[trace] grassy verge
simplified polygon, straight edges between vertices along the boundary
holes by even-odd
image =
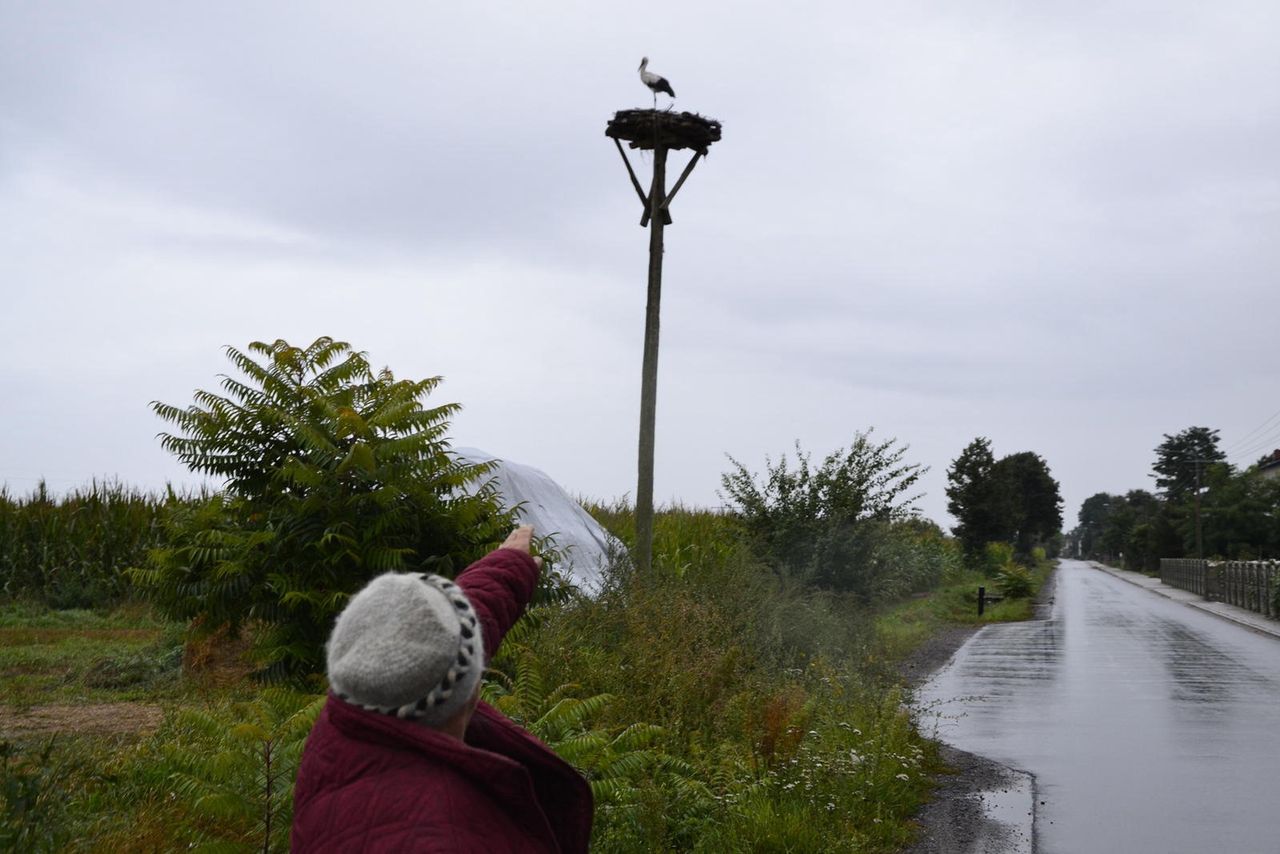
[[[916,833],[912,820],[939,769],[933,744],[921,737],[903,703],[890,663],[949,621],[974,621],[976,576],[954,576],[941,589],[878,611],[852,596],[815,591],[780,577],[759,561],[743,531],[721,514],[678,508],[658,514],[654,570],[645,577],[616,564],[599,596],[540,606],[515,629],[493,666],[485,697],[542,737],[588,776],[597,799],[594,851],[692,851],[889,852],[900,850]],[[231,850],[287,850],[292,780],[303,741],[317,710],[316,697],[193,678],[181,668],[183,630],[136,607],[101,613],[9,605],[0,611],[0,721],[60,708],[67,718],[42,731],[8,729],[1,783],[22,801],[7,798],[0,820],[0,850],[167,850],[215,844]],[[594,507],[597,517],[625,540],[630,534],[629,507]],[[125,720],[136,705],[156,711],[137,726],[98,726],[95,713]],[[1028,617],[1029,602],[1006,601],[993,606],[985,620]]]
[[[43,851],[155,851],[214,845],[230,850],[260,850],[267,834],[274,840],[270,850],[286,851],[292,782],[304,737],[317,711],[314,697],[207,679],[182,672],[184,627],[155,619],[146,607],[132,606],[106,612],[50,610],[38,605],[11,603],[0,608],[0,793],[0,850]],[[264,749],[275,754],[274,769],[264,762]]]
[[[1025,620],[1033,617],[1035,597],[1052,571],[1053,562],[1043,562],[1031,571],[1032,587],[1031,596],[1005,599],[987,605],[980,617],[977,612],[977,592],[980,585],[995,593],[995,585],[991,578],[979,572],[969,571],[955,574],[936,589],[884,609],[875,619],[876,634],[884,654],[894,660],[902,660],[929,638],[948,626],[957,625],[974,625]]]
[[[48,704],[95,704],[142,701],[154,702],[175,696],[180,690],[179,674],[182,655],[182,627],[155,621],[145,609],[131,608],[101,614],[86,610],[54,611],[23,603],[0,609],[0,693],[6,706],[22,708]]]

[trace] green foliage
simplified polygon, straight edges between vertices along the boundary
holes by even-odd
[[[681,765],[663,767],[646,759],[632,780],[597,811],[592,850],[613,852],[753,850],[752,846],[775,845],[777,850],[846,851],[895,851],[910,835],[909,822],[928,785],[919,756],[928,751],[901,710],[898,696],[880,680],[890,672],[876,651],[869,612],[854,596],[809,588],[789,576],[776,574],[745,546],[755,541],[729,517],[676,520],[677,509],[657,514],[656,530],[695,532],[707,538],[695,552],[673,535],[655,556],[657,565],[676,566],[671,554],[696,555],[683,571],[635,575],[622,564],[611,567],[600,596],[536,612],[530,627],[517,629],[513,655],[524,664],[504,663],[502,683],[529,685],[535,712],[512,711],[526,720],[566,697],[610,697],[587,726],[581,747],[590,753],[640,721],[645,741],[636,748],[678,758]],[[958,566],[958,558],[935,527],[904,524],[936,560]],[[616,518],[625,534],[625,507],[592,508],[607,526]],[[571,734],[557,749],[569,756],[580,748]],[[850,749],[867,763],[853,771]]]
[[[811,586],[856,594],[868,601],[935,581],[937,566],[903,563],[911,550],[901,546],[915,534],[899,527],[913,517],[916,495],[911,492],[924,471],[921,466],[902,462],[907,447],[895,447],[896,441],[873,442],[869,432],[858,434],[850,447],[832,452],[816,467],[797,442],[794,465],[784,454],[776,463],[766,460],[765,475],[759,479],[740,462],[730,458],[734,470],[722,476],[723,495],[748,532],[760,543],[762,553],[776,569]],[[892,592],[881,588],[892,584]]]
[[[22,754],[15,745],[7,741],[0,741],[0,807],[0,851],[51,852],[60,851],[67,840],[62,817],[65,807],[58,789],[65,774],[64,766],[51,760],[55,740],[49,739],[39,753],[33,756]]]
[[[277,689],[265,689],[254,701],[235,704],[223,709],[182,709],[176,715],[172,740],[165,747],[171,790],[190,810],[194,820],[188,828],[194,844],[202,850],[255,850],[288,852],[292,817],[294,782],[306,737],[325,703],[325,697],[299,694]]]
[[[1032,599],[1049,577],[1054,566],[1047,562],[1029,571],[1032,587],[1026,598],[1006,598],[987,605],[982,616],[977,615],[977,590],[979,586],[990,586],[991,578],[975,570],[965,570],[949,574],[942,585],[923,597],[913,597],[882,610],[875,618],[875,632],[877,645],[890,660],[901,660],[940,630],[956,624],[982,624],[1030,619],[1035,615]]]
[[[532,649],[519,643],[505,643],[491,664],[491,680],[483,686],[483,698],[548,744],[555,752],[583,773],[590,783],[598,812],[608,815],[613,826],[641,826],[648,799],[655,794],[669,801],[682,803],[685,810],[705,810],[711,803],[710,791],[694,778],[695,771],[689,764],[658,749],[655,744],[664,733],[663,727],[637,721],[611,728],[596,723],[620,699],[614,695],[605,693],[579,698],[582,688],[579,683],[565,683],[548,691],[540,659]]]
[[[195,472],[225,479],[226,491],[201,503],[175,506],[165,520],[165,540],[131,576],[170,617],[197,620],[208,631],[228,623],[234,631],[250,620],[260,624],[256,648],[268,678],[303,678],[322,670],[322,647],[330,624],[350,596],[373,576],[393,569],[451,573],[499,542],[511,523],[494,502],[491,488],[466,489],[490,470],[487,465],[467,465],[448,454],[445,430],[458,405],[422,406],[441,379],[397,380],[389,370],[373,371],[365,354],[325,337],[303,349],[280,341],[250,344],[248,355],[228,346],[226,353],[240,374],[222,378],[223,395],[197,390],[194,404],[186,409],[158,402],[152,407],[178,431],[162,435],[162,444]]]
[[[682,576],[690,572],[711,571],[733,559],[746,547],[741,520],[737,516],[716,510],[686,507],[679,504],[658,509],[654,522],[653,567],[660,573]],[[634,548],[635,524],[633,508],[620,500],[606,504],[583,500],[583,507],[629,549]],[[616,560],[616,567],[624,566],[626,561]],[[615,581],[620,576],[616,568],[612,577]]]
[[[1225,462],[1226,456],[1219,447],[1219,430],[1203,427],[1190,427],[1174,435],[1164,434],[1164,440],[1155,450],[1156,460],[1153,466],[1154,476],[1162,498],[1178,502],[1193,496],[1200,483],[1205,467],[1212,464]]]
[[[1013,543],[1016,555],[1024,559],[1029,558],[1033,547],[1052,544],[1062,525],[1062,502],[1057,481],[1053,479],[1045,460],[1032,452],[1020,452],[1003,457],[996,463],[993,474],[998,489],[1005,498],[1005,539]]]
[[[989,576],[993,576],[1003,568],[1014,562],[1015,553],[1012,544],[996,541],[987,543],[984,548],[981,569]]]
[[[640,577],[621,562],[611,568],[599,597],[558,600],[534,609],[507,635],[485,695],[585,771],[598,797],[592,850],[607,852],[766,850],[896,852],[910,839],[913,817],[928,788],[931,746],[918,735],[892,683],[897,678],[867,606],[851,595],[809,588],[772,571],[751,552],[751,539],[732,515],[669,508],[656,518],[658,571]],[[290,785],[317,698],[241,685],[227,693],[163,693],[171,706],[160,729],[150,735],[62,738],[44,767],[59,769],[40,831],[76,850],[285,850]],[[82,693],[85,662],[111,661],[112,678],[154,689],[134,660],[175,647],[173,630],[145,613],[50,612],[12,604],[0,612],[0,638],[42,640],[84,633],[75,659],[47,658],[50,671],[76,671],[69,689]],[[955,583],[966,583],[953,542],[928,523],[908,521],[896,526]],[[592,510],[623,533],[630,509],[616,505]],[[971,619],[973,586],[954,603]],[[908,600],[916,608],[944,610],[932,596]]]
[[[1018,564],[1010,562],[997,571],[995,577],[997,589],[1000,595],[1008,599],[1026,598],[1033,594],[1035,587],[1030,571],[1026,568]]]
[[[947,472],[948,486],[946,490],[948,512],[958,521],[952,531],[963,545],[967,555],[973,557],[989,542],[1000,539],[1005,531],[1001,520],[1002,508],[997,504],[998,496],[994,475],[995,460],[989,439],[979,436],[971,442],[952,463]]]
[[[1204,556],[1231,559],[1264,559],[1280,556],[1280,480],[1259,476],[1254,466],[1241,471],[1227,463],[1218,445],[1218,431],[1193,426],[1173,435],[1166,435],[1157,450],[1153,472],[1160,490],[1158,496],[1144,490],[1132,490],[1123,496],[1098,493],[1086,500],[1079,511],[1079,525],[1071,532],[1072,550],[1083,557],[1122,564],[1126,568],[1152,573],[1158,571],[1160,559],[1197,555],[1197,494],[1199,499],[1200,540]]]
[[[1280,479],[1259,476],[1252,470],[1237,472],[1225,465],[1207,466],[1204,479],[1205,491],[1201,509],[1203,546],[1206,556],[1245,560],[1280,557]],[[1192,553],[1194,544],[1194,514],[1185,514],[1180,527],[1187,553]]]
[[[1010,542],[1019,557],[1028,559],[1034,547],[1044,547],[1052,555],[1060,544],[1059,534],[1062,524],[1060,486],[1051,476],[1046,462],[1033,452],[1020,452],[995,460],[992,454],[989,440],[979,437],[964,449],[948,470],[948,510],[959,522],[952,530],[964,545],[966,554],[973,563],[978,563],[985,544],[992,541]]]
[[[162,509],[165,501],[178,501],[175,495],[165,500],[112,482],[96,483],[60,497],[52,496],[42,481],[29,496],[16,498],[0,487],[0,594],[6,598],[26,598],[54,608],[110,607],[128,598],[130,587],[121,571],[142,562],[149,549],[159,544]]]

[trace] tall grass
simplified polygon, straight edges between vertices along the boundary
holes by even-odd
[[[148,550],[160,543],[160,516],[167,501],[185,500],[171,493],[162,497],[114,482],[94,482],[60,497],[52,495],[43,481],[29,495],[16,497],[0,488],[0,595],[10,599],[30,599],[55,608],[102,607],[118,603],[129,596],[130,587],[121,570],[142,564]]]
[[[571,686],[580,697],[613,697],[592,723],[595,732],[622,732],[639,725],[653,728],[655,751],[683,762],[684,773],[630,780],[626,803],[606,803],[597,811],[593,848],[602,851],[894,851],[911,837],[910,818],[927,792],[931,748],[918,736],[892,684],[875,665],[875,634],[870,612],[855,596],[813,590],[768,568],[754,553],[752,540],[732,516],[712,511],[668,508],[655,516],[654,570],[644,575],[615,563],[599,595],[540,610],[518,638],[547,686]],[[630,508],[616,504],[589,507],[598,520],[626,542],[632,534]]]
[[[598,793],[593,850],[608,852],[689,851],[892,852],[912,838],[912,817],[930,789],[934,749],[917,732],[884,660],[871,606],[854,594],[815,590],[769,566],[758,555],[756,542],[732,515],[672,506],[655,517],[655,567],[642,575],[626,559],[613,562],[597,595],[542,604],[514,629],[494,667],[489,695],[579,766]],[[53,758],[70,768],[42,824],[75,851],[103,844],[168,851],[194,844],[253,845],[283,851],[288,815],[282,787],[261,785],[262,779],[292,780],[301,742],[300,709],[315,710],[308,698],[296,697],[277,710],[268,691],[246,703],[182,695],[158,732],[116,744],[95,737],[60,741]],[[633,536],[631,507],[617,503],[589,508],[624,543]],[[26,755],[39,759],[39,744],[26,744]],[[935,547],[922,530],[925,552]]]

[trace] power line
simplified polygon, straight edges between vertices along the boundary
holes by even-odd
[[[1242,446],[1248,444],[1253,441],[1252,437],[1262,431],[1272,422],[1280,417],[1280,410],[1278,410],[1260,424],[1244,435],[1231,443],[1224,449],[1232,453]]]
[[[1239,460],[1244,460],[1257,454],[1270,450],[1274,450],[1277,444],[1280,444],[1280,428],[1266,437],[1248,446],[1234,452],[1233,456]]]
[[[1238,444],[1233,451],[1232,455],[1248,454],[1267,446],[1275,442],[1280,439],[1280,425],[1276,425],[1272,427],[1270,432],[1256,437],[1249,442]]]

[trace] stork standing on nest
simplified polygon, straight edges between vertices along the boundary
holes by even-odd
[[[649,61],[647,57],[643,57],[639,67],[639,75],[642,83],[652,91],[654,100],[654,107],[656,111],[656,97],[659,92],[666,93],[674,99],[675,94],[669,82],[663,77],[647,70],[647,66]]]

